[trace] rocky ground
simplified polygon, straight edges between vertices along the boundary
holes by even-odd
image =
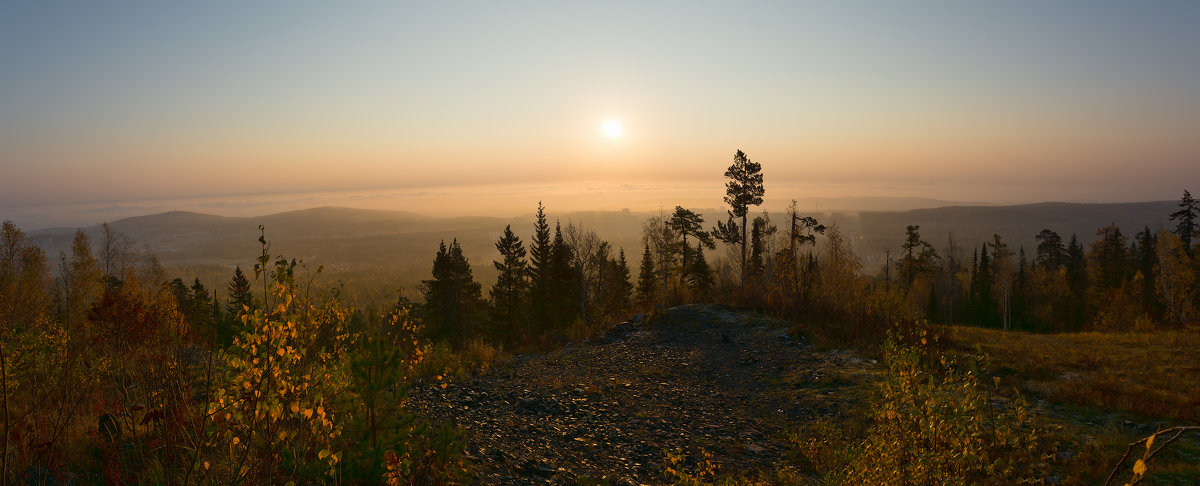
[[[817,416],[836,415],[861,402],[880,367],[847,351],[817,352],[801,340],[790,337],[784,324],[717,306],[681,306],[645,323],[627,322],[616,326],[600,339],[545,354],[519,357],[469,381],[440,386],[415,387],[410,393],[411,406],[434,423],[452,423],[465,431],[466,449],[480,484],[572,484],[603,480],[609,484],[665,484],[668,452],[682,454],[690,466],[708,453],[723,473],[746,475],[769,472],[788,459],[787,430]]]

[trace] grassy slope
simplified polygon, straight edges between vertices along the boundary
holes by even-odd
[[[1184,422],[1200,423],[1200,329],[1158,331],[1151,333],[1119,333],[1028,334],[967,327],[945,327],[945,337],[951,346],[982,351],[991,357],[993,364],[1013,385],[1052,401],[1084,406],[1101,407]]]
[[[1157,427],[1200,424],[1200,328],[1158,331],[1151,333],[1101,333],[1033,334],[954,326],[942,328],[944,345],[962,350],[981,351],[988,355],[993,373],[999,374],[1004,383],[1016,387],[1032,398],[1041,398],[1055,405],[1042,411],[1048,421],[1060,427],[1073,444],[1063,444],[1078,454],[1067,475],[1087,477],[1081,482],[1102,481],[1127,444],[1147,435]],[[1176,443],[1151,466],[1151,484],[1196,484],[1200,479],[1200,436],[1193,435]]]

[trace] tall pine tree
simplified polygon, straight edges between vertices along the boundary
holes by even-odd
[[[728,244],[741,246],[741,287],[745,289],[747,270],[748,215],[750,206],[762,205],[764,192],[761,164],[750,161],[745,153],[739,150],[735,154],[733,163],[724,174],[727,179],[725,202],[730,205],[728,223],[718,222],[718,226],[714,231],[717,238]],[[735,223],[740,218],[740,227]]]

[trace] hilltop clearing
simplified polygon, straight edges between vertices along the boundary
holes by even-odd
[[[707,452],[723,472],[768,473],[788,457],[787,434],[789,426],[821,416],[835,415],[862,402],[881,372],[877,364],[846,351],[819,352],[788,335],[781,323],[717,307],[693,305],[675,308],[643,324],[629,322],[618,325],[597,341],[537,356],[520,356],[489,373],[447,387],[420,385],[411,393],[412,407],[435,422],[451,422],[465,431],[466,450],[476,464],[476,476],[485,484],[526,484],[573,483],[581,479],[606,480],[613,484],[663,484],[668,452],[682,454],[690,467]]]

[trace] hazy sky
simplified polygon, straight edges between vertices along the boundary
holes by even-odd
[[[540,186],[588,183],[622,185],[712,184],[712,194],[690,205],[720,207],[723,171],[739,148],[764,165],[769,199],[806,196],[772,191],[772,184],[827,196],[909,196],[992,202],[1164,200],[1200,187],[1200,1],[1153,2],[1046,1],[1010,2],[544,2],[0,2],[0,220],[6,208],[172,198],[240,197],[244,195],[517,184],[534,206]],[[608,119],[620,120],[625,131],[617,140],[604,136],[600,126]]]

